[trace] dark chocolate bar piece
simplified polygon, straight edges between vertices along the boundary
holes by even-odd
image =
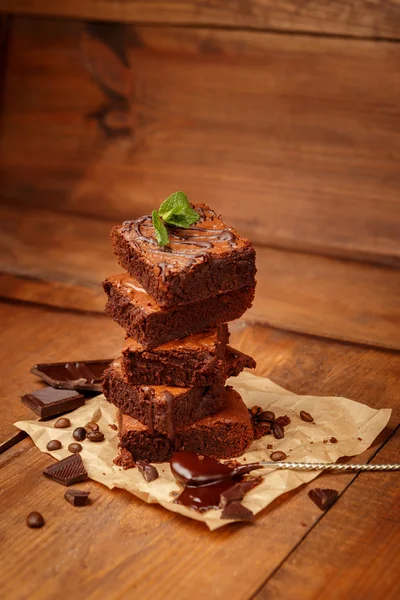
[[[41,378],[53,387],[64,389],[75,390],[102,391],[101,382],[104,371],[111,363],[113,359],[106,359],[102,360],[98,360],[74,362],[46,363],[32,365],[31,372]]]
[[[157,243],[151,216],[147,215],[133,221],[125,221],[122,226],[115,226],[111,233],[114,252],[120,265],[133,277],[137,279],[145,290],[161,307],[173,307],[200,301],[222,293],[255,286],[255,251],[250,242],[238,234],[232,227],[228,227],[221,218],[205,204],[198,204],[193,206],[200,216],[199,221],[188,228],[168,227],[170,242],[166,247],[160,248]]]
[[[88,479],[88,474],[83,464],[82,457],[78,454],[72,454],[64,459],[47,467],[43,471],[44,475],[63,485],[68,486]]]
[[[75,409],[85,404],[85,399],[83,395],[73,390],[62,390],[51,387],[46,387],[24,395],[22,398],[22,402],[43,419],[58,415]]]

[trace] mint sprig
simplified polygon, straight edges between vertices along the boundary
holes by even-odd
[[[159,246],[163,247],[169,243],[169,238],[167,230],[157,211],[153,209],[152,214],[152,223],[155,229],[156,239]]]
[[[168,234],[165,224],[184,228],[188,228],[193,224],[199,220],[200,216],[191,206],[186,195],[182,191],[177,191],[167,198],[161,205],[158,211],[154,210],[152,213],[152,221],[156,234],[156,239],[159,246],[165,246],[170,242]]]

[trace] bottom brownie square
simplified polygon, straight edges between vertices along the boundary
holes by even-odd
[[[132,467],[132,461],[143,460],[150,462],[164,462],[169,460],[175,451],[184,450],[217,458],[231,458],[241,456],[253,439],[253,431],[247,408],[240,396],[232,387],[228,386],[222,392],[222,406],[219,411],[200,420],[190,425],[184,426],[176,430],[174,439],[170,439],[165,435],[160,434],[152,435],[147,427],[132,417],[119,413],[120,456],[116,459],[117,463],[124,467]]]

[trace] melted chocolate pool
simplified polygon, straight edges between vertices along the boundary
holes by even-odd
[[[171,470],[176,480],[185,486],[183,490],[175,500],[176,503],[201,511],[219,507],[221,495],[238,483],[244,481],[247,492],[258,484],[261,478],[243,480],[243,475],[261,467],[258,463],[250,463],[246,465],[229,466],[207,456],[201,457],[194,453],[184,451],[175,453],[172,457],[170,462]]]

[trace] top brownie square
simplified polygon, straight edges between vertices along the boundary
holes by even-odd
[[[192,303],[221,293],[255,285],[255,251],[250,242],[241,236],[232,228],[227,226],[218,215],[205,204],[198,204],[193,206],[200,216],[199,221],[187,229],[168,226],[170,245],[162,247],[158,246],[150,216],[144,216],[132,221],[125,221],[122,226],[115,226],[111,232],[113,247],[119,263],[129,274],[137,279],[143,287],[157,302],[160,306],[167,307]]]

